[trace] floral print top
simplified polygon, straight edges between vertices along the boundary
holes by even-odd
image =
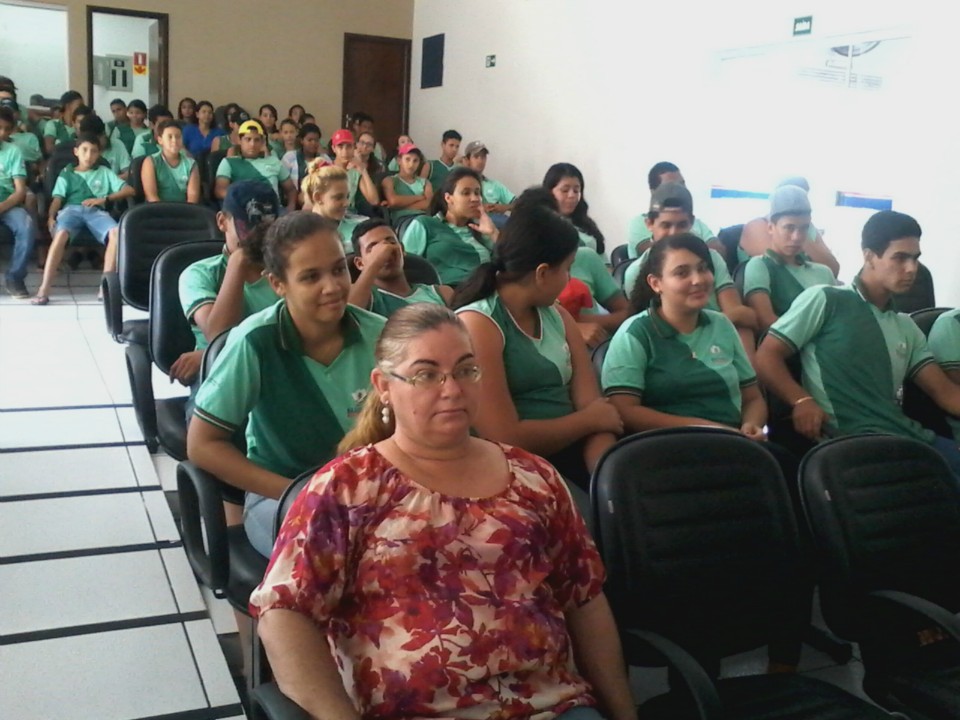
[[[511,476],[508,486],[496,496],[476,499],[447,496],[427,489],[405,476],[371,445],[352,451],[323,467],[295,500],[281,530],[265,578],[252,595],[250,608],[255,617],[276,607],[303,613],[326,630],[347,690],[365,718],[447,717],[548,720],[574,707],[596,705],[588,684],[576,671],[563,611],[584,605],[603,591],[604,571],[596,549],[560,475],[545,460],[517,448],[502,445]]]

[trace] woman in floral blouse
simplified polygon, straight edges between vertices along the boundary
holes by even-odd
[[[266,576],[250,602],[281,690],[317,718],[550,718],[632,720],[636,719],[615,625],[602,589],[605,571],[560,475],[544,460],[519,449],[471,437],[470,426],[480,400],[479,374],[468,335],[454,314],[438,305],[414,304],[396,312],[388,322],[377,345],[373,387],[356,426],[340,446],[349,451],[320,470],[293,505],[280,532]]]

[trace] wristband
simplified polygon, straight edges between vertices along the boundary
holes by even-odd
[[[792,403],[792,407],[796,408],[798,406],[802,403],[808,401],[812,401],[814,398],[808,395],[801,398]]]

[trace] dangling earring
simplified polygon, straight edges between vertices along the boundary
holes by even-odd
[[[384,404],[381,411],[381,419],[382,423],[386,426],[390,424],[391,416],[391,411],[388,405]]]

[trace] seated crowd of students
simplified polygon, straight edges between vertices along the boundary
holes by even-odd
[[[449,714],[455,708],[502,709],[506,717],[583,710],[577,718],[628,718],[633,712],[612,616],[602,594],[603,568],[563,479],[585,490],[599,457],[623,435],[663,427],[707,425],[728,428],[769,446],[786,471],[823,438],[866,432],[914,437],[935,447],[960,479],[958,439],[937,436],[902,413],[897,390],[911,379],[950,416],[960,416],[960,310],[942,315],[928,341],[892,301],[916,279],[922,229],[911,216],[887,210],[871,216],[862,231],[863,266],[849,287],[838,284],[836,261],[816,229],[804,179],[792,178],[772,191],[768,216],[747,224],[735,259],[697,216],[679,167],[660,162],[651,169],[649,211],[631,221],[622,287],[604,262],[609,240],[588,213],[583,173],[568,162],[550,166],[539,185],[516,196],[485,174],[489,148],[452,130],[442,134],[439,158],[430,161],[408,136],[400,137],[392,172],[365,113],[326,142],[298,105],[279,124],[276,109],[264,104],[255,120],[237,106],[225,108],[229,131],[218,129],[210,102],[181,101],[176,120],[165,109],[118,105],[108,126],[67,92],[61,118],[46,125],[47,152],[76,136],[76,160],[57,177],[48,220],[53,243],[35,303],[45,304],[67,241],[83,226],[108,247],[106,267],[116,267],[116,221],[101,208],[134,192],[121,176],[139,151],[146,201],[201,202],[199,157],[215,148],[227,151],[216,170],[217,222],[226,239],[222,255],[190,266],[179,280],[182,307],[196,334],[196,347],[175,363],[172,374],[191,389],[188,455],[193,462],[246,493],[245,507],[228,512],[259,552],[273,560],[251,603],[281,688],[307,709],[360,706],[365,714]],[[0,82],[0,218],[18,237],[7,288],[20,288],[32,238],[21,147],[10,140],[20,124]],[[296,501],[275,543],[273,529],[279,498],[293,477],[323,465]],[[212,338],[229,328],[229,336],[207,379],[199,379],[201,353]],[[411,254],[433,267],[438,283],[411,283],[403,270]],[[480,661],[463,648],[480,632],[492,643]],[[424,633],[438,629],[455,649],[443,654]],[[727,267],[743,263],[743,298]],[[589,352],[606,344],[599,375]],[[242,429],[246,451],[233,441]]]

